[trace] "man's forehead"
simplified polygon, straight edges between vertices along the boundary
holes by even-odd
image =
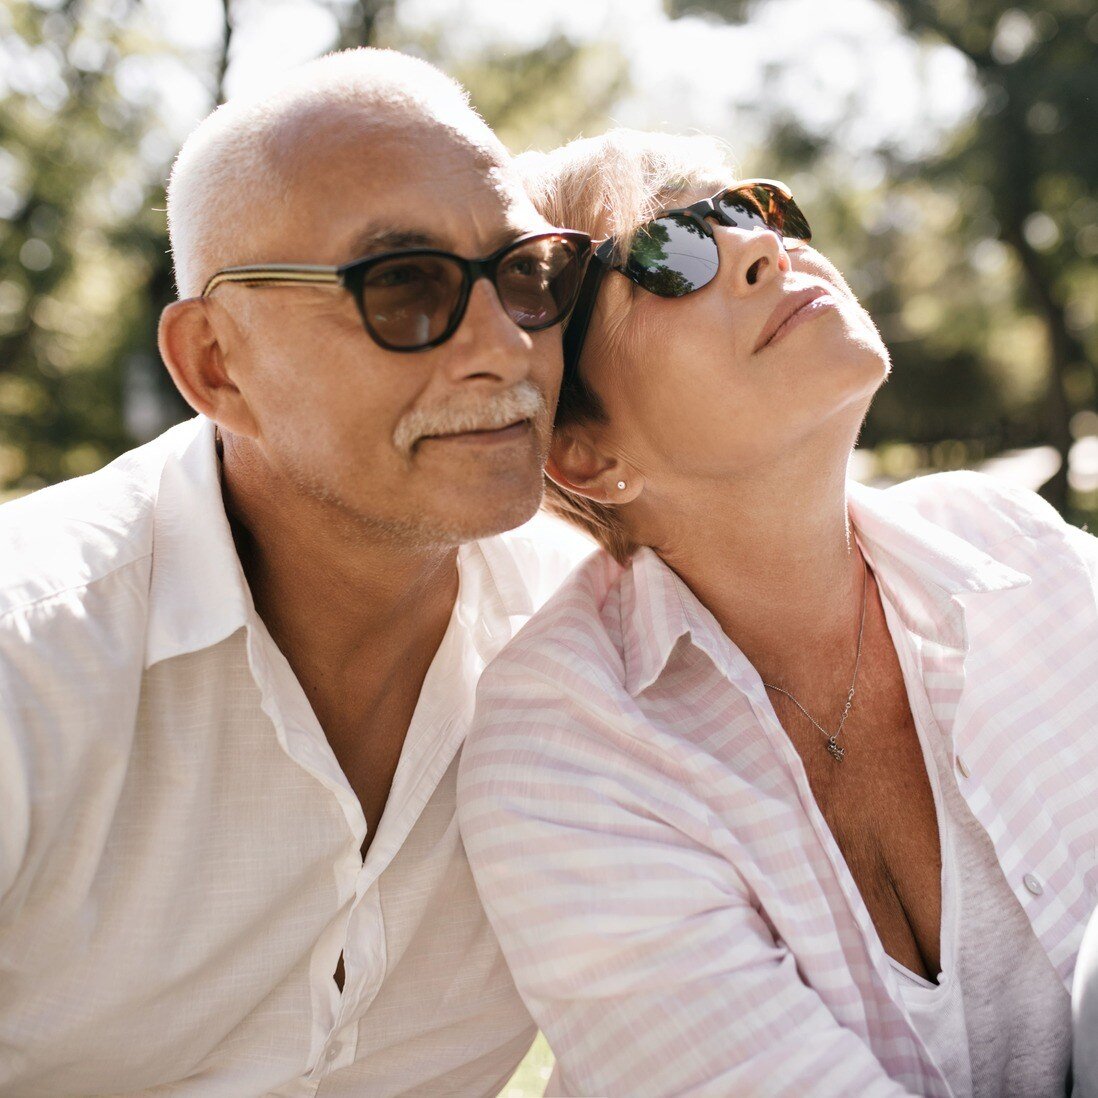
[[[470,257],[488,255],[522,234],[548,227],[522,188],[517,176],[505,168],[485,166],[472,162],[457,166],[451,162],[431,166],[407,164],[407,172],[356,181],[346,192],[337,217],[329,205],[330,244],[338,248],[340,263],[386,251],[423,247],[450,251]]]
[[[487,255],[521,234],[547,227],[525,192],[505,150],[493,138],[423,119],[405,119],[409,124],[401,127],[344,112],[341,118],[327,118],[298,149],[289,151],[280,167],[280,216],[266,220],[264,251],[291,249],[315,262],[342,263],[386,251],[420,247],[436,248],[469,257]]]
[[[459,233],[450,232],[445,224],[420,228],[390,224],[367,223],[349,236],[341,251],[347,261],[368,257],[386,252],[422,248],[465,254],[467,258],[481,258],[491,254],[525,233],[547,227],[534,216],[529,219],[506,217],[494,228],[485,225],[485,232],[470,234],[467,227]],[[476,255],[470,253],[471,246]]]
[[[409,191],[430,190],[433,183],[460,188],[509,188],[516,177],[506,150],[483,124],[460,127],[419,112],[378,112],[345,105],[327,115],[291,119],[284,128],[276,155],[276,172],[292,190],[313,189],[335,179],[338,186],[382,192],[397,187]]]

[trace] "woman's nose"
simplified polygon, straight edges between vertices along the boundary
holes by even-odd
[[[730,227],[719,226],[714,228],[722,268],[727,264],[730,288],[736,293],[746,293],[791,270],[791,263],[781,236],[772,230],[748,230]]]

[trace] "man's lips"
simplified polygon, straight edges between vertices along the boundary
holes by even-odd
[[[789,321],[804,308],[821,297],[829,296],[829,290],[823,286],[815,286],[786,294],[772,312],[763,327],[752,353],[756,353],[771,343]]]
[[[532,425],[530,419],[520,419],[500,427],[479,429],[453,433],[423,436],[418,442],[441,441],[446,442],[491,443],[511,441],[523,437]]]

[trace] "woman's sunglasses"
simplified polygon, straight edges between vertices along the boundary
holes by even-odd
[[[385,253],[337,266],[282,264],[225,268],[211,277],[200,295],[206,297],[219,285],[230,282],[252,286],[297,284],[340,285],[353,295],[368,335],[383,349],[398,352],[414,352],[436,347],[451,337],[463,319],[474,282],[483,277],[493,284],[505,312],[524,331],[537,332],[560,322],[574,305],[590,243],[587,234],[566,230],[524,235],[484,259],[468,259],[435,249],[411,249]]]
[[[782,237],[806,241],[812,237],[808,223],[785,184],[772,180],[752,179],[685,207],[667,210],[658,217],[640,226],[624,259],[615,260],[616,242],[613,237],[601,242],[591,254],[564,336],[564,364],[566,373],[576,370],[604,272],[615,269],[648,292],[664,297],[681,297],[704,287],[714,279],[719,269],[719,253],[710,218],[722,225],[748,230],[770,230]]]

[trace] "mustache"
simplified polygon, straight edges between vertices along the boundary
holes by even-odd
[[[508,390],[488,400],[482,397],[476,400],[465,399],[427,408],[414,408],[402,417],[394,430],[393,441],[399,451],[409,455],[419,441],[427,437],[499,429],[522,420],[536,421],[547,416],[548,408],[544,395],[532,382],[524,379]]]

